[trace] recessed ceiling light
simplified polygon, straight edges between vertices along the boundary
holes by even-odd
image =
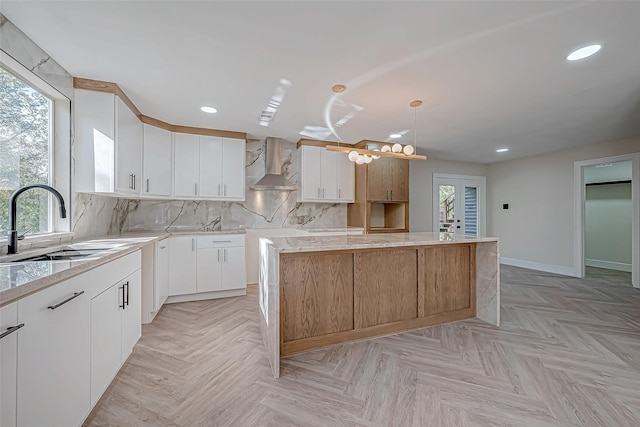
[[[398,133],[394,133],[389,135],[389,138],[396,139],[401,138],[402,136],[402,134]]]
[[[496,150],[497,153],[501,153],[509,151],[509,149],[507,148],[501,148]]]
[[[586,46],[576,50],[567,55],[566,59],[570,61],[574,61],[586,58],[595,54],[601,49],[601,45],[597,44]]]
[[[212,114],[217,113],[217,109],[213,107],[207,106],[203,106],[202,108],[201,106],[201,111],[205,112],[206,113]]]

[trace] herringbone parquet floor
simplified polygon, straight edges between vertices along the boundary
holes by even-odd
[[[143,335],[134,352],[86,423],[92,426],[358,426],[640,426],[640,290],[631,288],[629,275],[610,276],[593,269],[585,280],[511,267],[502,266],[502,324],[499,328],[474,320],[455,323],[382,338],[330,347],[289,358],[283,364],[283,376],[277,380],[271,377],[257,324],[257,290],[252,286],[247,297],[167,305],[153,323],[143,328]]]

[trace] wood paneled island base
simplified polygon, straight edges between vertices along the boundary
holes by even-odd
[[[383,236],[315,237],[280,239],[261,239],[261,266],[260,283],[261,329],[275,375],[279,377],[279,358],[296,353],[339,343],[391,334],[464,319],[476,317],[477,299],[476,287],[479,278],[484,296],[491,287],[496,300],[499,293],[497,275],[497,239],[468,239],[461,236],[445,235],[443,241],[438,233],[403,233]],[[477,269],[480,254],[483,268]],[[484,319],[498,324],[497,312],[495,319]]]

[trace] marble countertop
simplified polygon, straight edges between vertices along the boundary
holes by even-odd
[[[472,242],[491,242],[499,240],[494,237],[470,237],[449,233],[415,232],[411,233],[388,233],[342,236],[318,236],[263,238],[269,241],[281,253],[308,252],[319,251],[365,249],[374,248],[433,245]]]
[[[100,238],[58,246],[43,248],[27,251],[13,255],[0,256],[0,307],[14,301],[87,271],[113,260],[131,253],[151,243],[176,235],[244,234],[245,230],[230,230],[210,232],[195,231],[165,232],[138,232]],[[99,252],[79,259],[72,260],[40,261],[19,261],[25,258],[32,257],[60,250],[75,250],[79,251],[101,249]]]

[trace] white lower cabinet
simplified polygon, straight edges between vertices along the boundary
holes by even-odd
[[[89,284],[85,275],[81,275],[41,291],[18,301],[19,322],[26,324],[19,332],[18,349],[17,393],[17,426],[35,426],[64,427],[81,425],[91,408],[90,395],[90,301],[85,290]]]
[[[40,291],[0,308],[0,426],[5,427],[67,427],[80,426],[130,353],[141,334],[141,297],[140,252],[135,252],[107,263],[94,269]]]
[[[16,426],[16,392],[17,370],[17,343],[19,332],[22,327],[18,322],[17,303],[13,303],[0,308],[0,426]]]
[[[183,295],[192,294],[197,292],[196,283],[196,236],[181,236],[179,237],[173,237],[169,239],[169,249],[170,253],[169,266],[169,295]]]
[[[245,234],[210,234],[195,236],[183,236],[170,238],[170,295],[178,298],[173,298],[168,302],[175,302],[189,300],[185,297],[192,294],[194,299],[203,298],[195,294],[205,294],[209,298],[233,296],[243,294],[238,292],[230,293],[208,294],[212,292],[227,291],[241,291],[246,289]]]
[[[91,300],[91,406],[95,405],[115,376],[124,362],[130,354],[141,334],[141,303],[141,274],[139,270],[112,286]]]
[[[156,286],[155,299],[155,303],[154,303],[156,310],[159,310],[166,300],[169,294],[169,264],[170,260],[169,239],[164,239],[157,243],[155,275]]]

